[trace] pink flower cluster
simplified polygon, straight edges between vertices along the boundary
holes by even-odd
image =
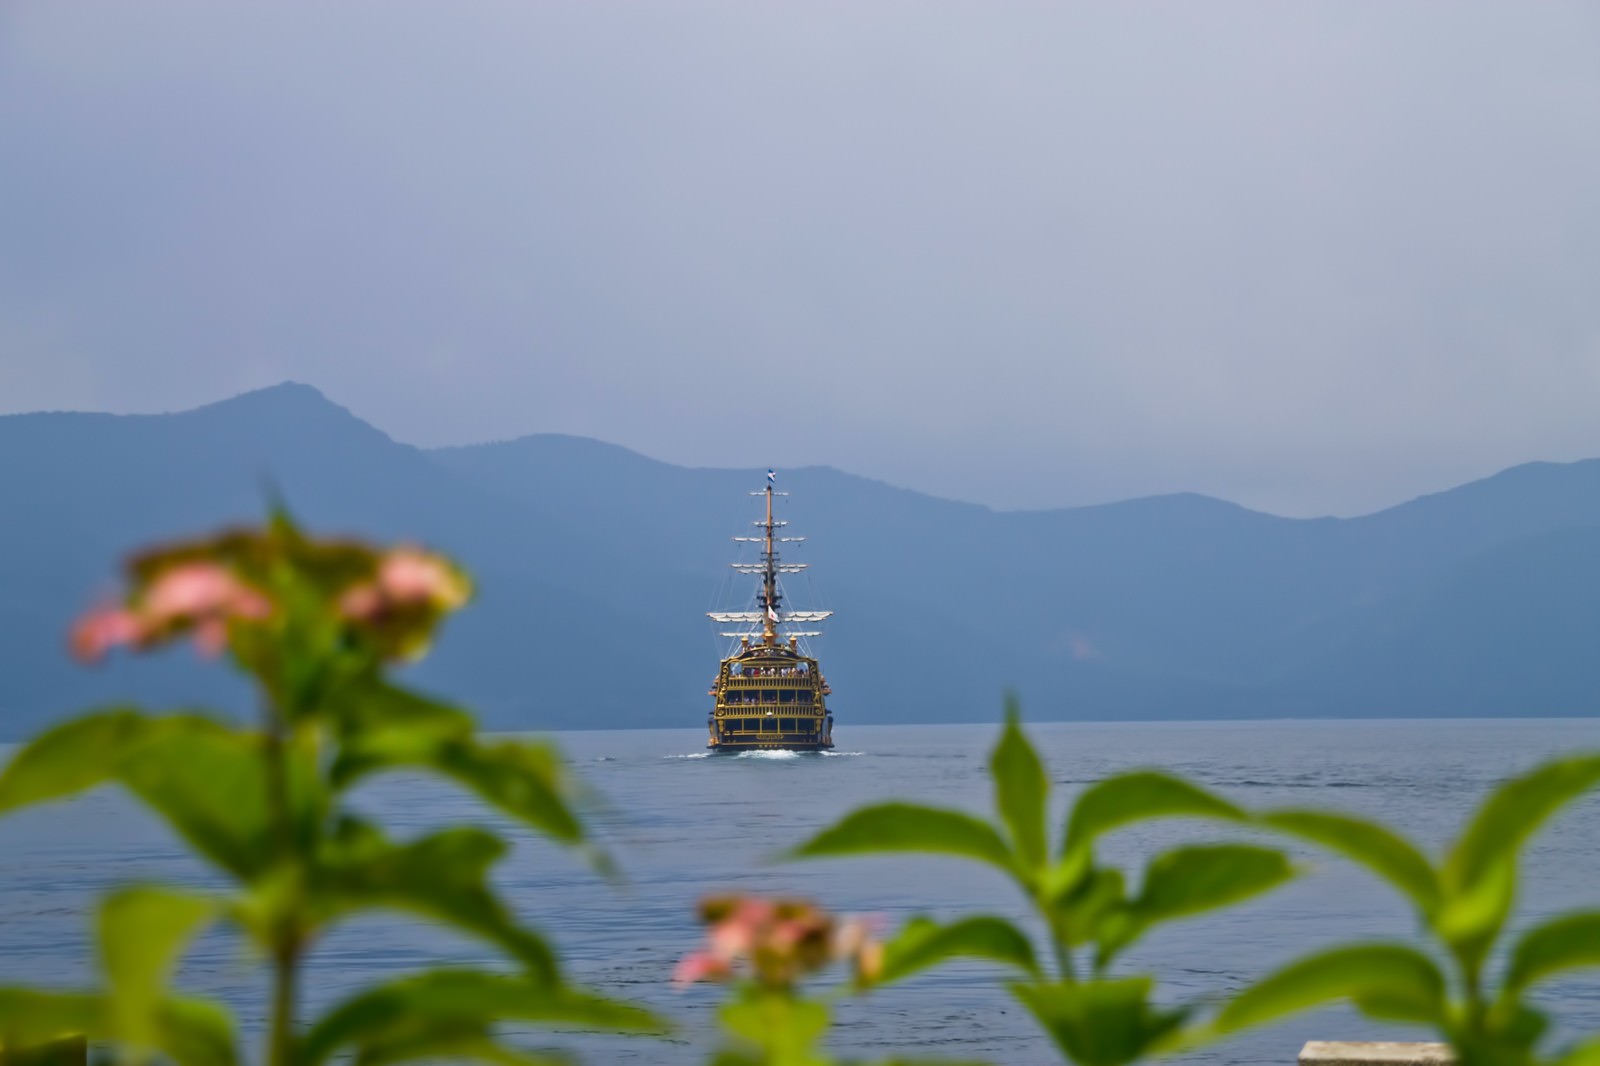
[[[463,606],[470,594],[470,586],[466,578],[442,557],[410,547],[401,547],[388,552],[381,558],[374,580],[351,587],[340,599],[340,611],[347,618],[365,621],[376,619],[397,609],[425,607],[448,612]]]
[[[730,980],[743,965],[757,983],[774,988],[789,989],[795,982],[837,960],[850,960],[859,980],[872,981],[882,972],[883,945],[874,938],[872,922],[859,918],[840,921],[808,901],[736,896],[711,898],[701,903],[701,920],[709,926],[706,949],[686,956],[677,966],[673,980],[681,986],[700,981]]]
[[[272,608],[266,597],[219,564],[206,561],[177,563],[157,575],[125,605],[107,604],[90,611],[76,623],[70,639],[75,656],[88,661],[99,661],[111,648],[122,645],[145,647],[182,632],[192,632],[198,649],[214,657],[226,647],[228,622],[235,619],[258,620],[268,617]]]

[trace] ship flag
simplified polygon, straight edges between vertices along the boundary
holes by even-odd
[[[775,482],[775,470],[770,467],[767,471],[767,479],[770,484]]]

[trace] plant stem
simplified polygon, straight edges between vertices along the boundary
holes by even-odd
[[[1047,925],[1060,981],[1065,984],[1072,984],[1076,982],[1076,973],[1071,953],[1055,920],[1047,918]]]
[[[298,911],[299,885],[292,888],[283,912],[276,915],[272,924],[274,981],[267,1066],[291,1066],[294,1061],[294,1026],[297,992],[297,972],[300,950]],[[282,719],[269,701],[263,707],[267,792],[275,849],[275,867],[294,863],[294,840],[288,792],[286,747]]]
[[[293,1028],[297,990],[298,949],[286,940],[274,953],[274,985],[268,1066],[290,1066],[295,1061]]]

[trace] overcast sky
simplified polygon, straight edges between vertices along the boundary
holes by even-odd
[[[1055,506],[1191,489],[1283,514],[1361,513],[1524,461],[1600,456],[1600,5],[1580,3],[937,4],[267,2],[6,0],[0,4],[0,409],[175,410],[291,378],[310,383],[398,439],[430,446],[557,431],[596,437],[689,466],[830,464],[912,488],[1006,508]]]

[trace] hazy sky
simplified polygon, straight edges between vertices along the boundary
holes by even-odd
[[[421,444],[470,442],[547,431],[582,433],[689,465],[829,464],[924,491],[1005,507],[1062,505],[1176,490],[1202,491],[1282,514],[1359,513],[1527,460],[1600,456],[1600,5],[1586,3],[884,3],[485,3],[4,0],[0,5],[0,409],[180,410],[287,378],[309,382],[397,438]]]

